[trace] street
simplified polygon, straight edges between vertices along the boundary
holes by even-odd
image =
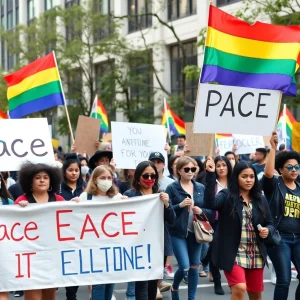
[[[208,278],[201,278],[199,281],[197,296],[196,300],[201,300],[230,299],[230,290],[227,285],[223,277],[223,287],[225,291],[225,296],[218,296],[213,293],[213,285],[208,282]],[[267,274],[265,281],[265,290],[263,294],[263,300],[272,300],[273,296],[274,286],[270,281],[268,277],[268,272],[264,272]],[[125,300],[125,294],[126,284],[117,284],[115,288],[115,292],[116,300]],[[84,286],[79,288],[77,300],[88,300],[88,290],[86,286]],[[180,298],[183,300],[187,300],[187,285],[184,283],[182,283],[180,289]],[[289,296],[288,300],[294,300],[295,298],[296,281],[294,279],[291,284]],[[57,292],[57,300],[65,300],[65,291],[62,287]],[[170,291],[163,294],[165,300],[171,300]],[[10,299],[17,299],[11,295]],[[24,299],[23,298],[18,299]]]

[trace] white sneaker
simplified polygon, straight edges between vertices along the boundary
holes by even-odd
[[[169,280],[173,280],[174,278],[174,273],[173,273],[171,268],[169,267],[165,267],[164,270],[164,279]]]
[[[116,300],[116,298],[114,294],[113,293],[111,300]]]

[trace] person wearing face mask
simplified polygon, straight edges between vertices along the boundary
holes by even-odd
[[[212,211],[201,209],[203,203],[204,191],[204,185],[197,183],[194,179],[198,166],[196,161],[192,157],[185,156],[178,159],[176,166],[178,180],[174,182],[167,187],[166,191],[174,208],[176,215],[176,220],[174,224],[169,227],[174,254],[177,260],[179,267],[175,273],[172,288],[172,300],[179,300],[179,286],[185,275],[188,271],[188,300],[195,300],[198,281],[198,271],[200,260],[201,244],[197,243],[194,232],[193,223],[194,215],[200,215],[204,212],[209,218]]]
[[[78,202],[97,201],[118,200],[127,198],[126,196],[122,196],[118,191],[117,186],[113,183],[114,174],[110,167],[103,165],[95,168],[91,176],[86,189],[80,196],[71,200]],[[92,285],[92,300],[111,300],[113,296],[114,284],[99,284],[97,285]]]
[[[277,279],[274,294],[274,300],[284,300],[288,299],[289,289],[291,281],[291,260],[300,275],[300,209],[299,205],[300,201],[300,185],[297,181],[300,169],[300,154],[294,151],[282,152],[276,153],[278,138],[276,131],[272,134],[270,142],[271,148],[268,156],[262,181],[263,190],[267,198],[276,229],[280,232],[281,238],[280,244],[274,247],[268,247],[268,254],[273,264]],[[296,290],[295,299],[300,299],[300,284],[298,281],[298,286]],[[279,176],[274,176],[274,168],[281,175]]]
[[[158,193],[159,189],[159,175],[157,170],[153,162],[149,161],[145,161],[138,164],[135,171],[134,178],[132,184],[132,189],[128,190],[123,194],[129,197],[134,197],[151,194]],[[135,300],[156,300],[157,292],[157,288],[158,280],[151,280],[149,281],[139,281],[135,282]],[[169,201],[169,197],[166,193],[162,192],[160,194],[160,198],[164,205],[164,221],[171,225],[175,220],[175,214],[173,209]],[[167,256],[164,256],[164,266],[166,263]]]
[[[89,172],[90,170],[88,166],[88,160],[87,158],[83,156],[79,156],[78,158],[79,158],[81,166],[81,176],[83,180],[87,183],[88,182],[90,177]]]
[[[61,185],[59,195],[63,197],[67,201],[68,201],[76,197],[79,197],[81,193],[85,190],[86,185],[85,181],[81,178],[81,168],[80,161],[75,153],[67,155],[62,167],[64,181]],[[77,296],[78,286],[65,287],[66,291],[66,300],[76,300]]]
[[[227,151],[224,155],[229,161],[232,167],[233,169],[236,163],[236,156],[233,151]]]

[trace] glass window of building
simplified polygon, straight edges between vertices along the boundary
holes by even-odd
[[[17,26],[19,23],[19,0],[15,0],[15,18],[16,20],[15,21]]]
[[[198,79],[192,80],[188,80],[184,77],[182,72],[186,65],[198,65],[198,60],[196,40],[190,42],[184,43],[183,47],[185,51],[186,61],[184,61],[181,49],[178,45],[171,46],[171,91],[173,95],[181,95],[183,92],[183,79],[185,84],[185,102],[190,105],[185,105],[185,121],[191,121],[195,103],[196,99],[198,84]]]
[[[197,5],[196,0],[168,0],[168,18],[169,20],[173,20],[189,16],[197,13]]]
[[[35,16],[35,0],[27,0],[27,22],[29,26],[34,20]]]
[[[217,0],[217,6],[222,6],[231,4],[237,2],[242,1],[240,0]]]
[[[81,36],[81,35],[75,28],[75,27],[74,23],[69,24],[69,20],[67,25],[66,23],[66,42],[68,43],[75,39],[76,34]],[[65,0],[65,8],[69,8],[76,4],[79,5],[80,5],[80,0]]]
[[[57,0],[45,0],[45,11],[53,9],[56,5]]]
[[[145,15],[150,13],[152,13],[152,0],[129,0],[128,3],[128,13],[130,17],[129,22],[129,33],[133,32],[153,26],[152,25],[152,16],[150,15]]]

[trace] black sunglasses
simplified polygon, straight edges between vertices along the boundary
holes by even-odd
[[[294,168],[296,170],[294,171],[299,171],[300,167],[299,164],[297,164],[293,166],[291,165],[283,166],[289,171],[293,171]]]
[[[142,174],[141,177],[146,180],[147,179],[153,179],[151,180],[157,179],[157,175],[155,174]]]
[[[188,168],[190,167],[187,167],[183,168],[183,169],[185,173],[189,173],[191,171],[193,173],[195,173],[197,169],[196,167]]]

